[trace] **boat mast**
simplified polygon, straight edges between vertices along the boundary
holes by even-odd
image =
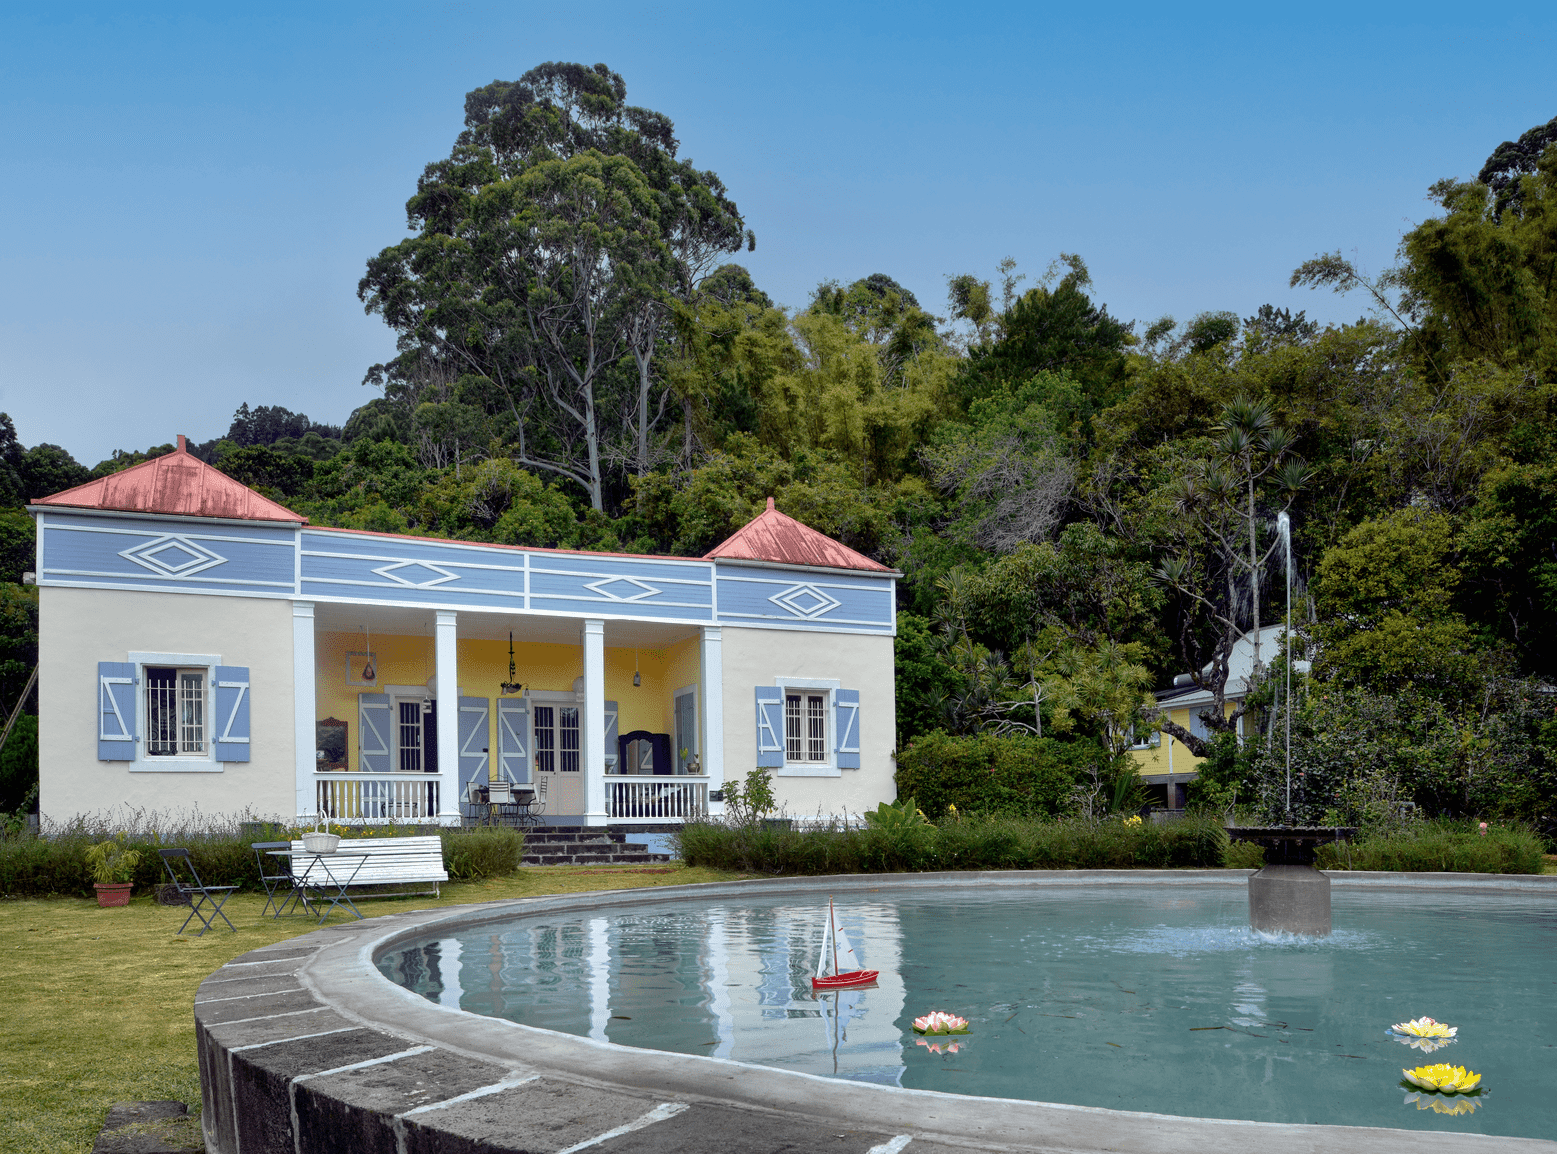
[[[835,977],[839,972],[837,956],[837,946],[835,918],[832,899],[830,896],[829,903],[829,925],[834,961],[834,972]]]

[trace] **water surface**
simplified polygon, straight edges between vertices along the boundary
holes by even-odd
[[[380,959],[383,973],[440,1004],[624,1045],[715,1056],[817,1074],[917,1088],[1191,1116],[1453,1130],[1537,1137],[1557,1136],[1557,902],[1541,897],[1334,891],[1334,936],[1322,941],[1265,938],[1248,930],[1246,893],[1230,887],[1020,889],[844,899],[837,909],[866,967],[882,970],[878,988],[813,996],[811,986],[824,912],[792,897],[656,905],[635,911],[530,918],[418,944]],[[1468,1115],[1437,1114],[1400,1087],[1401,1068],[1439,1061],[1470,1066],[1488,1092]],[[1459,1041],[1429,1057],[1386,1038],[1389,1024],[1424,1014],[1460,1026]],[[911,1018],[938,1009],[966,1016],[973,1030],[954,1052],[933,1052],[911,1032]]]

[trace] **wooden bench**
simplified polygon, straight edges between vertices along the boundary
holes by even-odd
[[[349,887],[352,899],[407,896],[439,896],[439,884],[450,879],[444,864],[441,836],[344,839],[338,848],[343,852],[368,854]],[[359,886],[411,886],[431,883],[432,890],[398,889],[391,892],[358,893]],[[291,842],[293,854],[302,855],[305,849],[301,840]]]

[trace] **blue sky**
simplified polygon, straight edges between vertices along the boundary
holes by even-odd
[[[777,301],[800,306],[818,280],[889,273],[939,311],[951,273],[990,275],[1007,254],[1036,275],[1063,249],[1088,260],[1098,299],[1125,320],[1282,304],[1325,320],[1354,320],[1365,303],[1286,288],[1291,268],[1318,252],[1341,249],[1375,272],[1389,265],[1401,233],[1431,212],[1423,193],[1439,176],[1471,177],[1497,143],[1557,114],[1557,4],[1176,5],[918,4],[661,5],[486,3],[21,5],[0,5],[0,205],[7,228],[0,259],[0,397],[25,444],[60,443],[89,466],[116,449],[221,434],[239,402],[280,404],[336,424],[374,393],[360,384],[365,368],[393,353],[393,336],[359,306],[354,290],[368,256],[405,236],[404,205],[425,162],[446,154],[460,127],[464,92],[548,60],[604,61],[627,79],[630,100],[673,117],[685,155],[720,173],[758,236],[758,250],[741,258]]]

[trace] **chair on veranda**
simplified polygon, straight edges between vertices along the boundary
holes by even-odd
[[[280,916],[294,892],[290,858],[271,856],[269,852],[273,850],[289,851],[292,847],[290,841],[267,841],[251,843],[251,848],[255,854],[259,876],[267,898],[262,916],[274,910],[276,917]]]
[[[191,912],[177,933],[182,934],[192,920],[198,916],[204,926],[197,936],[202,936],[218,916],[236,933],[236,929],[220,908],[238,886],[208,886],[202,882],[186,847],[159,850],[170,879],[181,898],[190,904]],[[182,868],[189,880],[185,880],[173,863],[183,862]]]

